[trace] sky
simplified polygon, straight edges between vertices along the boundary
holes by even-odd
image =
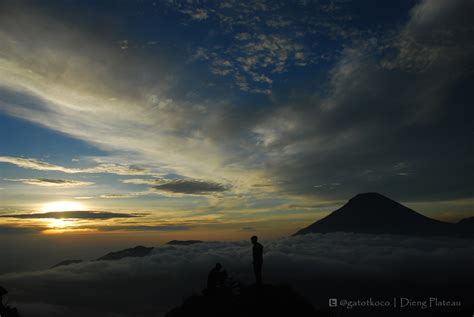
[[[432,218],[454,222],[473,215],[474,197],[473,112],[474,46],[473,1],[463,0],[400,0],[381,3],[373,0],[351,1],[265,1],[7,1],[0,2],[0,233],[12,245],[27,245],[32,249],[46,251],[34,243],[65,244],[64,251],[77,244],[132,245],[136,242],[160,243],[171,239],[241,239],[257,233],[266,239],[287,236],[332,212],[360,192],[379,192]]]

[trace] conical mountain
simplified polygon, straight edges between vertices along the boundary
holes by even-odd
[[[426,217],[407,207],[378,193],[364,193],[357,195],[351,199],[342,207],[307,227],[300,230],[293,235],[298,235],[310,233],[350,232],[359,233],[423,235],[421,236],[455,234],[456,229],[454,224],[436,220]]]

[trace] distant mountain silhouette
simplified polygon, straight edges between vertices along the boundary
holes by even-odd
[[[474,236],[474,217],[470,217],[462,219],[456,224],[457,230],[457,231],[461,233],[461,235],[466,236]]]
[[[262,285],[260,288],[255,285],[243,286],[236,292],[231,291],[208,295],[193,295],[186,299],[182,305],[173,309],[166,314],[165,317],[188,317],[203,316],[212,317],[216,316],[237,317],[292,316],[304,317],[329,316],[328,313],[318,311],[302,297],[294,291],[291,287],[284,285]]]
[[[133,248],[129,248],[114,252],[111,252],[103,256],[96,259],[95,261],[109,261],[118,260],[129,257],[141,257],[148,256],[154,248],[152,247],[137,246]],[[81,263],[85,261],[78,259],[73,260],[65,260],[58,263],[51,267],[52,268],[74,264]]]
[[[458,226],[459,225],[474,226],[474,216],[472,217],[470,217],[462,219],[458,222]]]
[[[293,236],[312,233],[347,232],[381,234],[400,234],[422,236],[447,235],[452,236],[473,237],[474,222],[473,217],[465,219],[457,224],[448,223],[429,218],[418,213],[378,193],[365,193],[357,195],[351,199],[342,207],[333,212],[324,218],[319,220],[307,227],[300,230]]]
[[[81,263],[84,261],[79,259],[75,259],[73,260],[65,260],[58,263],[51,267],[51,268],[55,268],[61,266],[66,266],[72,264]]]
[[[200,240],[172,240],[168,242],[165,244],[170,245],[190,245],[204,242]]]
[[[143,257],[149,255],[149,254],[153,249],[153,247],[135,246],[137,247],[122,250],[115,252],[111,252],[103,256],[98,258],[97,261],[102,261],[119,260],[123,258],[130,257]]]

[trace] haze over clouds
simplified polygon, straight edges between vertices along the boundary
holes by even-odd
[[[416,280],[409,294],[397,294],[397,296],[410,296],[422,290],[430,290],[430,296],[435,296],[447,291],[453,296],[469,300],[466,290],[474,281],[474,276],[471,269],[474,262],[474,251],[471,241],[465,240],[434,238],[417,238],[400,236],[352,234],[337,233],[333,234],[313,234],[264,242],[265,247],[264,264],[264,281],[275,283],[290,283],[298,290],[304,292],[306,298],[320,307],[326,307],[329,294],[356,294],[361,297],[368,294],[374,297],[373,286],[377,287],[379,297],[397,292],[400,281],[407,285]],[[252,281],[250,245],[247,241],[209,242],[187,246],[162,246],[155,248],[150,256],[139,258],[127,258],[117,261],[86,262],[42,271],[6,274],[0,277],[5,286],[13,290],[11,296],[17,299],[15,303],[27,316],[77,316],[86,314],[90,316],[101,316],[104,312],[115,313],[119,316],[141,316],[158,315],[181,303],[183,296],[204,289],[209,269],[217,262],[221,262],[232,277],[247,283]]]

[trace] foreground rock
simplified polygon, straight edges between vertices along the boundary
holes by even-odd
[[[264,285],[260,287],[253,285],[251,286],[241,286],[239,290],[224,289],[220,290],[214,294],[198,295],[193,295],[185,300],[182,305],[173,309],[166,314],[165,317],[218,316],[235,317],[291,316],[305,317],[308,316],[329,316],[329,314],[324,312],[318,311],[301,296],[288,286],[284,285]]]

